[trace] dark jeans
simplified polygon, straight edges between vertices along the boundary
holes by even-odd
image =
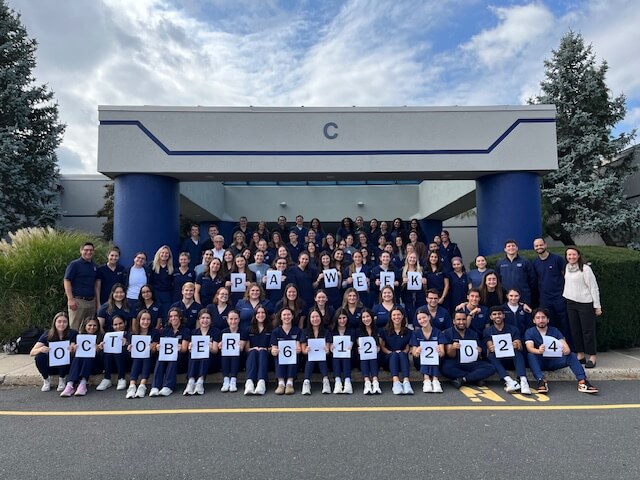
[[[590,355],[595,355],[597,351],[596,344],[596,317],[593,303],[579,303],[567,299],[567,311],[575,352],[584,352]]]

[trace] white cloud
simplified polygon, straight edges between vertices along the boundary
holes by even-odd
[[[510,7],[490,7],[500,22],[495,28],[485,30],[473,36],[469,42],[462,46],[463,50],[467,51],[476,56],[482,65],[492,67],[503,65],[518,56],[527,55],[529,51],[536,48],[536,44],[550,33],[554,25],[554,16],[547,7],[539,3]]]
[[[610,62],[609,81],[614,94],[627,93],[632,109],[626,121],[638,126],[640,87],[640,62],[636,62],[635,45],[640,44],[640,5],[635,0],[585,1],[555,17],[547,6],[550,1],[491,7],[495,24],[462,38],[458,45],[440,46],[437,35],[448,35],[447,27],[471,30],[476,27],[471,17],[485,3],[471,0],[453,2],[412,0],[385,2],[367,0],[300,2],[286,8],[276,1],[226,0],[172,2],[168,0],[67,0],[58,3],[45,0],[8,0],[21,13],[30,35],[39,41],[37,79],[52,86],[60,105],[61,117],[68,125],[59,157],[63,173],[96,172],[98,104],[213,105],[476,105],[521,103],[538,92],[544,63],[569,27],[584,34],[586,42],[593,42],[596,53]]]

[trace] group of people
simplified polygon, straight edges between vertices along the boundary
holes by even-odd
[[[69,313],[59,312],[31,352],[44,379],[42,390],[50,390],[50,372],[57,371],[61,396],[85,395],[90,374],[104,374],[97,391],[112,387],[112,373],[117,373],[117,389],[126,390],[127,398],[150,396],[165,396],[175,392],[177,372],[187,373],[186,395],[202,394],[207,373],[222,371],[222,392],[238,391],[238,373],[246,369],[244,394],[265,394],[269,370],[277,377],[276,394],[292,394],[297,373],[304,372],[302,394],[311,394],[311,376],[316,369],[322,377],[322,393],[352,393],[351,370],[359,367],[364,379],[364,394],[381,393],[378,375],[381,367],[391,373],[393,394],[412,394],[410,363],[423,375],[423,392],[442,392],[441,376],[451,379],[454,386],[480,383],[497,371],[508,392],[531,393],[525,369],[528,364],[540,393],[549,391],[543,371],[570,366],[583,393],[598,392],[588,381],[584,369],[596,366],[595,318],[602,313],[596,278],[576,247],[567,248],[564,258],[548,251],[544,239],[534,239],[537,257],[532,263],[519,255],[516,241],[505,241],[505,256],[491,270],[483,256],[476,257],[476,269],[466,272],[460,251],[446,231],[426,242],[418,221],[393,220],[389,229],[386,222],[344,219],[336,233],[325,232],[316,218],[307,226],[300,214],[290,229],[282,216],[271,232],[263,221],[252,230],[243,216],[228,242],[212,224],[207,241],[200,241],[199,226],[192,225],[175,263],[171,247],[160,246],[149,265],[145,252],[137,252],[129,269],[120,264],[118,248],[111,248],[104,266],[93,263],[93,244],[82,245],[79,258],[70,263],[63,278]],[[511,378],[506,369],[516,370],[516,378]]]

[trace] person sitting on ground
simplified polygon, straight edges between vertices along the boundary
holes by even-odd
[[[525,334],[525,344],[527,349],[529,366],[538,383],[537,388],[538,393],[548,393],[549,389],[543,372],[569,367],[578,381],[577,390],[582,393],[598,393],[598,389],[588,381],[585,372],[576,355],[570,349],[561,332],[556,328],[549,325],[549,314],[546,308],[538,308],[533,313],[533,320],[534,326],[528,329]],[[562,357],[545,356],[545,350],[553,350],[561,349]],[[550,337],[551,341],[547,341],[547,347],[544,341],[545,337]]]

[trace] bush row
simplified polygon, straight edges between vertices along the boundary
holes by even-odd
[[[105,242],[91,235],[79,232],[58,231],[51,228],[30,228],[11,233],[9,241],[0,241],[0,310],[3,314],[0,318],[0,342],[19,336],[22,331],[31,326],[49,327],[54,314],[58,311],[66,309],[66,303],[63,286],[63,278],[66,266],[72,260],[79,257],[80,246],[87,241],[93,242],[96,247],[94,258],[101,263],[106,257],[108,246]]]

